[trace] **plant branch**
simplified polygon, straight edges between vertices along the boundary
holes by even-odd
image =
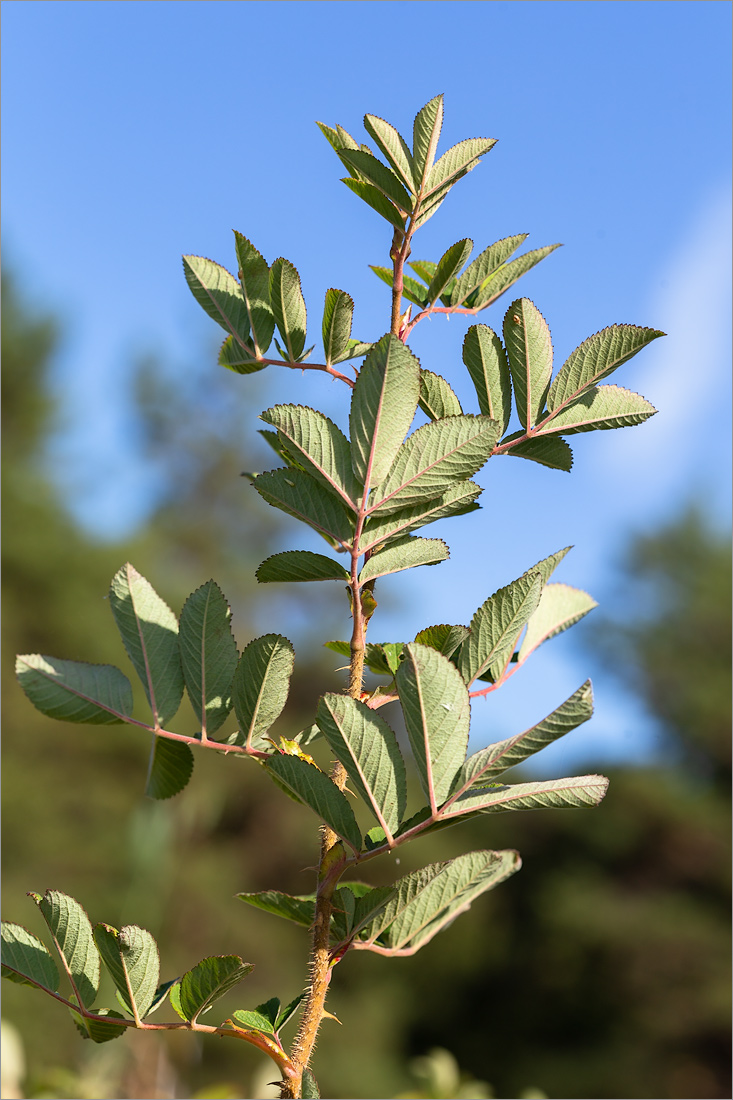
[[[331,366],[319,363],[298,362],[262,357],[255,361],[263,366],[274,365],[296,370],[314,370],[324,372],[330,374],[333,378],[338,379],[344,382],[352,389],[355,385],[354,381]]]

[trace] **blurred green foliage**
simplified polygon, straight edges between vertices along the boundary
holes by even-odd
[[[653,765],[612,770],[610,791],[599,812],[506,814],[431,838],[431,858],[448,858],[474,847],[518,847],[525,871],[477,904],[418,958],[391,960],[356,955],[336,970],[330,1007],[356,1039],[327,1022],[315,1057],[323,1094],[371,1097],[416,1092],[408,1062],[435,1047],[452,1053],[467,1080],[499,1097],[518,1097],[534,1081],[549,1097],[716,1098],[729,1096],[729,969],[730,553],[727,542],[690,511],[662,531],[635,541],[621,571],[618,601],[627,625],[605,620],[596,629],[596,647],[660,719],[659,755]],[[137,438],[155,473],[159,496],[146,529],[123,546],[95,543],[72,523],[47,472],[47,445],[58,424],[48,381],[59,324],[27,310],[12,282],[3,280],[4,916],[39,931],[26,890],[62,889],[83,901],[94,920],[141,923],[160,937],[165,975],[171,977],[209,953],[238,953],[258,965],[226,1011],[296,994],[307,952],[302,930],[241,905],[234,893],[272,888],[305,893],[316,854],[316,832],[304,811],[279,795],[257,767],[199,752],[193,784],[179,799],[157,805],[142,799],[148,744],[124,728],[76,728],[47,720],[28,704],[12,677],[13,654],[37,651],[95,661],[121,661],[105,597],[111,576],[126,558],[133,561],[177,612],[189,591],[213,575],[228,593],[240,646],[257,632],[253,567],[277,546],[278,530],[237,475],[256,460],[246,452],[241,426],[258,381],[219,372],[175,372],[152,360],[138,366],[136,394]],[[26,1047],[28,1096],[267,1096],[262,1057],[241,1046],[176,1034],[160,1039],[138,1033],[94,1051],[80,1042],[62,1009],[20,987],[7,986],[3,1014],[18,1027]],[[334,688],[333,659],[302,649],[281,733],[302,727],[319,692]],[[318,597],[319,635],[332,612]],[[387,878],[411,869],[405,856]]]

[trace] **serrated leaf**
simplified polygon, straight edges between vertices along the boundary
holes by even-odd
[[[243,299],[246,309],[256,355],[260,357],[265,356],[272,340],[275,327],[275,319],[270,304],[269,277],[269,268],[263,257],[247,238],[235,231],[235,245],[239,268],[239,276]]]
[[[406,810],[407,787],[405,767],[395,733],[379,715],[364,704],[347,696],[328,693],[318,703],[316,720],[337,759],[343,764],[354,786],[385,831],[393,835],[399,826]]]
[[[321,412],[299,405],[277,405],[262,413],[260,419],[276,428],[283,446],[299,466],[342,500],[351,510],[355,509],[360,490],[353,473],[350,443],[338,427]]]
[[[261,1010],[266,1006],[260,1006],[256,1009],[252,1010],[236,1010],[233,1014],[233,1020],[240,1027],[247,1029],[254,1029],[274,1036],[275,1032],[274,1024],[269,1015]]]
[[[184,680],[192,706],[205,734],[212,735],[223,723],[232,709],[231,686],[239,654],[231,630],[231,610],[222,591],[213,580],[209,580],[188,597],[181,612],[179,628],[179,643]]]
[[[348,546],[353,535],[354,520],[345,507],[335,496],[310,474],[298,468],[272,470],[258,475],[253,483],[254,487],[267,503],[283,511],[342,544]]]
[[[284,342],[287,355],[283,357],[297,363],[304,350],[306,337],[306,308],[302,293],[299,274],[293,264],[281,257],[275,260],[270,271],[269,282],[270,304],[278,330]]]
[[[154,736],[145,791],[147,797],[157,800],[163,800],[173,797],[182,791],[190,780],[194,765],[193,753],[187,744],[167,738]]]
[[[331,288],[326,291],[322,327],[322,335],[326,365],[338,362],[346,350],[351,333],[354,305],[353,299],[344,291]]]
[[[413,124],[413,176],[416,188],[419,192],[423,191],[426,181],[434,163],[443,120],[443,94],[433,97],[417,114]]]
[[[426,200],[441,188],[451,185],[476,166],[480,158],[496,144],[496,139],[475,138],[462,141],[450,148],[433,166],[428,175],[423,193]]]
[[[405,141],[396,129],[390,124],[377,116],[367,114],[364,118],[364,126],[409,192],[414,192],[415,186],[412,169],[412,155]]]
[[[138,926],[130,925],[124,927],[119,931],[108,925],[99,923],[94,928],[94,938],[102,958],[114,982],[125,1008],[132,1014],[136,1021],[142,1020],[154,1002],[159,979],[159,960],[157,944],[151,934]]]
[[[25,694],[38,710],[50,717],[65,721],[107,725],[120,723],[132,713],[133,699],[130,682],[117,667],[59,659],[39,654],[19,655],[16,659],[16,675]]]
[[[221,346],[218,358],[218,364],[240,374],[247,375],[264,369],[268,364],[253,358],[251,353],[245,350],[233,337],[228,336]]]
[[[373,344],[354,339],[350,339],[347,343],[347,348],[339,359],[334,361],[338,363],[365,356],[373,346]]]
[[[115,1020],[122,1020],[126,1019],[121,1014],[113,1010],[104,1008],[96,1010],[95,1016],[105,1016],[106,1020],[92,1019],[84,1016],[72,1009],[68,1010],[77,1029],[84,1038],[89,1038],[98,1045],[120,1037],[128,1030],[126,1026],[114,1023]]]
[[[350,428],[353,472],[366,491],[384,480],[412,423],[417,409],[420,391],[420,374],[419,361],[395,335],[387,334],[368,353],[355,384],[352,396],[350,415]]]
[[[391,643],[367,643],[365,651],[365,663],[368,668],[379,675],[393,675],[393,671],[387,659],[385,647]],[[337,640],[324,643],[324,647],[348,659],[351,655],[350,642]],[[399,647],[402,643],[393,643],[393,649]]]
[[[335,906],[351,897],[347,911],[342,915],[339,911],[334,911],[332,925],[332,939],[338,943],[355,937],[397,895],[394,887],[381,887],[373,888],[366,884],[345,882],[335,895]]]
[[[460,645],[468,635],[469,631],[467,627],[459,625],[440,624],[425,628],[416,635],[414,641],[420,644],[428,646],[436,650],[447,658],[451,658]]]
[[[405,647],[403,658],[395,677],[406,726],[422,786],[434,810],[448,795],[454,779],[464,762],[468,743],[470,706],[467,688],[455,666],[444,656],[428,646],[413,642]]]
[[[320,1100],[321,1094],[318,1084],[311,1070],[307,1067],[303,1069],[301,1085],[301,1096],[302,1100]]]
[[[316,124],[324,135],[334,150],[339,154],[343,148],[359,148],[358,144],[342,127],[338,126],[334,128],[320,122],[316,122]]]
[[[432,421],[450,416],[463,415],[463,411],[457,397],[447,381],[443,377],[421,368],[420,375],[420,391],[419,406]]]
[[[75,899],[57,891],[48,890],[43,896],[36,894],[30,895],[38,906],[52,934],[59,953],[64,959],[80,1002],[86,1008],[91,1008],[98,994],[100,981],[100,957],[94,942],[92,926],[84,909]]]
[[[241,900],[254,907],[295,922],[309,928],[313,923],[315,912],[315,894],[302,896],[293,896],[272,890],[253,893],[240,893],[235,896]]]
[[[345,796],[330,778],[316,767],[297,757],[277,754],[268,759],[266,767],[297,799],[308,806],[357,852],[361,849],[361,834],[351,807]]]
[[[450,417],[429,423],[414,432],[396,454],[395,460],[385,479],[379,484],[369,508],[371,513],[377,512],[381,515],[423,504],[427,498],[434,498],[475,474],[490,457],[498,436],[498,424],[489,417],[466,415]]]
[[[528,622],[526,633],[519,651],[518,663],[523,663],[543,642],[567,629],[576,623],[597,606],[597,602],[585,592],[567,585],[554,583],[546,585],[541,596],[538,607]]]
[[[350,575],[339,563],[323,555],[307,551],[287,551],[272,556],[261,563],[254,575],[260,583],[333,580],[350,581]]]
[[[342,161],[346,164],[356,168],[361,178],[371,184],[402,211],[408,214],[412,209],[412,200],[395,173],[383,164],[368,151],[361,149],[343,150],[340,154]]]
[[[521,861],[515,851],[478,851],[465,854],[453,860],[433,864],[405,876],[396,882],[397,896],[366,930],[371,942],[379,935],[387,947],[405,954],[411,954],[423,946],[459,914],[466,911],[477,897],[498,885],[521,867]]]
[[[408,266],[415,271],[425,284],[426,288],[431,282],[437,268],[437,263],[430,261],[410,261]]]
[[[476,325],[469,328],[463,343],[462,358],[476,390],[481,413],[497,421],[499,428],[499,436],[503,435],[508,425],[511,413],[511,383],[509,366],[504,349],[499,338],[493,330],[485,325]]]
[[[406,275],[403,275],[403,280],[402,295],[414,304],[418,306],[422,309],[426,304],[427,300],[427,292],[425,287],[420,283]],[[370,265],[371,270],[387,285],[392,287],[394,280],[394,273],[392,269],[376,265]]]
[[[479,254],[459,277],[450,294],[450,306],[461,306],[474,291],[478,290],[497,268],[504,263],[526,238],[529,234],[520,234],[495,242]]]
[[[238,955],[207,957],[181,977],[180,1004],[186,1019],[193,1023],[214,1003],[236,985],[253,970],[253,964],[244,962]]]
[[[457,662],[461,675],[468,686],[493,665],[505,665],[510,658],[522,629],[537,608],[542,588],[542,577],[538,571],[525,575],[495,593],[484,602],[474,615],[470,625],[470,634],[461,647]]]
[[[276,1033],[280,1031],[283,1026],[293,1017],[303,999],[306,994],[300,994],[279,1011],[275,1023],[275,1029]]]
[[[189,255],[183,257],[184,274],[187,282],[195,298],[209,316],[238,341],[245,350],[251,352],[252,358],[256,357],[251,340],[249,319],[241,288],[234,276],[220,265],[206,258]]]
[[[548,394],[548,407],[551,412],[566,404],[589,386],[596,384],[634,356],[652,341],[665,334],[658,330],[628,325],[613,325],[598,332],[587,339],[572,352],[553,381]]]
[[[241,731],[249,747],[260,750],[266,747],[265,736],[281,713],[287,700],[294,661],[294,651],[291,643],[285,638],[276,634],[268,634],[251,641],[241,655],[235,674],[232,688],[235,711]]]
[[[526,429],[533,428],[545,403],[552,370],[553,352],[549,327],[543,316],[529,299],[521,298],[512,303],[504,317],[504,338],[514,390],[517,413],[520,421]]]
[[[531,460],[550,468],[568,472],[572,469],[573,459],[572,451],[568,443],[558,435],[548,435],[547,437],[537,436],[522,442],[503,453],[509,456],[519,457]]]
[[[434,565],[448,559],[450,555],[448,546],[440,539],[428,539],[408,536],[374,553],[363,566],[359,576],[360,584],[386,575],[422,565]]]
[[[174,614],[149,583],[133,566],[127,562],[113,578],[109,595],[111,609],[125,648],[144,687],[157,726],[162,727],[174,716],[180,705],[184,689],[184,682],[179,649],[178,623]]]
[[[566,435],[600,429],[604,430],[635,425],[641,423],[655,414],[657,410],[640,395],[616,385],[605,385],[598,387],[592,386],[584,391],[581,396],[542,423],[541,434],[546,435],[556,432]]]
[[[595,806],[602,800],[608,787],[608,779],[597,774],[540,782],[497,785],[472,789],[460,797],[441,813],[441,819],[447,821],[467,813],[475,812],[486,813],[547,808],[569,808]]]
[[[367,521],[360,542],[360,551],[363,552],[376,546],[388,539],[399,537],[437,520],[463,514],[478,509],[479,505],[474,502],[482,491],[481,487],[470,481],[462,481],[443,493],[426,499],[418,505],[383,516],[379,515],[370,517]]]
[[[593,713],[593,699],[591,683],[589,679],[563,703],[536,725],[515,736],[490,745],[476,753],[467,760],[456,779],[453,790],[459,791],[469,786],[473,789],[489,785],[495,777],[514,767],[590,719]]]
[[[402,215],[390,199],[386,198],[381,191],[371,184],[363,180],[350,177],[341,180],[348,188],[379,214],[398,229],[404,230],[406,217]]]
[[[556,244],[529,251],[516,259],[502,265],[486,279],[480,288],[471,296],[466,304],[479,311],[487,308],[516,283],[520,278],[561,245]]]
[[[457,274],[466,262],[473,248],[473,241],[467,238],[457,242],[446,251],[439,261],[427,291],[427,302],[432,304],[441,296],[450,282]]]
[[[9,922],[2,922],[1,938],[2,942],[2,977],[18,984],[38,985],[55,993],[58,989],[60,978],[56,963],[43,942],[22,926]]]

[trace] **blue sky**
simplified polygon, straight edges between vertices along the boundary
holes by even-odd
[[[484,510],[445,527],[453,558],[437,570],[414,570],[397,604],[397,580],[382,582],[386,603],[380,637],[410,637],[429,621],[465,621],[490,593],[560,546],[576,545],[556,577],[603,597],[612,563],[632,530],[650,529],[696,492],[723,524],[729,517],[730,263],[730,5],[720,0],[629,2],[282,2],[5,0],[3,14],[3,224],[5,251],[34,301],[70,318],[55,376],[70,432],[56,460],[74,515],[98,534],[124,538],[145,517],[155,487],[127,440],[125,382],[137,354],[152,347],[171,360],[214,366],[215,330],[191,297],[181,274],[180,253],[200,253],[233,267],[232,228],[244,231],[270,260],[284,254],[299,267],[315,335],[326,286],[345,288],[356,300],[355,335],[372,340],[388,328],[388,293],[366,266],[386,262],[390,230],[338,182],[343,170],[314,125],[316,118],[359,134],[364,112],[381,115],[409,133],[415,111],[438,92],[445,92],[444,147],[468,136],[500,139],[479,168],[459,185],[417,239],[415,257],[437,259],[454,240],[470,235],[479,249],[511,233],[530,232],[527,248],[562,240],[564,246],[521,282],[517,291],[532,298],[550,323],[558,366],[586,336],[615,321],[658,327],[669,333],[620,370],[617,381],[644,394],[661,412],[644,427],[577,437],[575,469],[570,476],[513,459],[496,460],[482,475]],[[643,757],[654,731],[645,716],[582,651],[582,627],[553,643],[475,715],[476,739],[491,740],[539,719],[593,672],[600,706],[597,718],[557,752],[564,762]],[[412,343],[424,366],[446,375],[464,398],[460,346],[468,321],[423,323]],[[347,395],[322,377],[272,370],[270,400],[316,404],[344,423]],[[480,317],[499,329],[507,300]],[[294,545],[322,549],[294,527]]]

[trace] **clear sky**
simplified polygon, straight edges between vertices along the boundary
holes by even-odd
[[[482,165],[458,186],[418,239],[415,255],[436,260],[453,241],[471,235],[478,251],[502,236],[529,231],[528,248],[561,240],[565,245],[519,283],[518,292],[533,299],[550,323],[558,366],[582,339],[614,321],[652,326],[669,333],[621,369],[613,380],[643,393],[661,412],[643,427],[576,437],[571,476],[513,459],[496,460],[482,473],[484,510],[431,533],[448,536],[453,559],[435,569],[414,570],[399,606],[383,615],[380,637],[411,637],[427,620],[465,622],[488,594],[561,545],[576,545],[556,577],[603,597],[611,563],[631,531],[651,528],[696,492],[723,524],[728,520],[730,413],[730,4],[721,0],[445,2],[289,2],[4,0],[3,15],[3,224],[5,252],[34,300],[71,318],[56,377],[72,432],[60,465],[76,517],[98,534],[123,538],[146,515],[154,488],[127,440],[125,383],[136,355],[149,347],[179,362],[215,362],[216,328],[195,304],[181,275],[180,253],[201,253],[233,268],[232,228],[247,234],[270,261],[283,254],[299,268],[316,338],[325,288],[342,287],[356,298],[355,336],[374,340],[388,328],[388,292],[366,265],[387,262],[390,230],[338,182],[344,171],[313,123],[318,119],[360,134],[363,113],[379,114],[409,133],[415,112],[436,93],[445,92],[444,147],[467,136],[499,138]],[[553,642],[476,715],[476,737],[488,741],[536,721],[594,672],[600,713],[562,751],[565,762],[641,757],[650,745],[651,724],[582,652],[582,627]],[[416,329],[413,347],[425,366],[446,375],[467,399],[459,348],[468,322],[434,320]],[[271,399],[316,404],[344,423],[347,395],[322,377],[274,371]],[[293,524],[293,545],[321,549],[323,545]],[[498,330],[508,299],[479,318]]]

